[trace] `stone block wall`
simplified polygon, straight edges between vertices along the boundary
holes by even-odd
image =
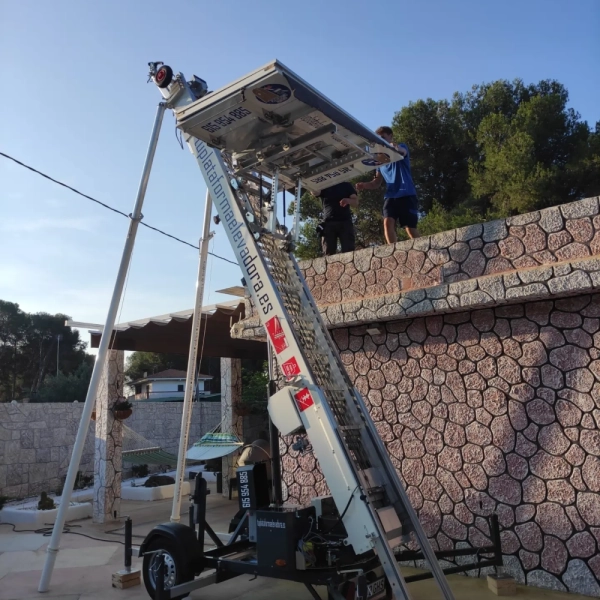
[[[0,494],[13,498],[24,497],[46,491],[53,491],[58,486],[60,477],[66,473],[82,410],[84,404],[21,404],[1,403],[0,408]],[[93,471],[94,461],[94,426],[91,425],[82,457],[81,470],[88,473]]]
[[[83,407],[83,403],[36,403],[22,404],[0,403],[0,494],[12,498],[22,498],[38,494],[42,491],[53,491],[59,486],[60,480],[66,474]],[[135,403],[133,415],[124,423],[129,427],[149,440],[152,445],[163,447],[166,451],[177,454],[181,417],[182,403],[140,403]],[[220,403],[195,403],[190,434],[190,443],[196,442],[201,436],[220,422]],[[80,468],[82,472],[90,474],[94,473],[94,441],[95,423],[91,422]]]
[[[509,571],[522,583],[600,596],[600,293],[553,301],[519,304],[507,307],[390,322],[382,327],[382,335],[370,336],[364,326],[332,331],[349,375],[365,399],[373,419],[429,536],[441,550],[462,542],[480,545],[488,541],[489,529],[484,518],[497,511],[501,525],[503,550]],[[282,440],[284,477],[290,502],[304,504],[313,496],[328,492],[313,455],[299,456]]]
[[[154,402],[139,402],[134,404],[134,411],[132,416],[124,423],[129,427],[150,441],[152,446],[159,446],[168,452],[177,455],[179,444],[179,435],[181,427],[182,402],[168,402],[164,403]],[[197,441],[207,432],[215,427],[220,423],[221,403],[217,402],[194,403],[189,438],[190,446]]]

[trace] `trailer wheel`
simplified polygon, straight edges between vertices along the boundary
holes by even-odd
[[[156,73],[155,78],[156,83],[159,88],[166,88],[171,82],[173,78],[173,72],[171,68],[167,65],[163,65]]]
[[[189,563],[185,558],[181,550],[174,541],[166,537],[161,536],[157,536],[148,543],[143,560],[143,578],[146,589],[151,598],[155,598],[155,593],[157,577],[159,567],[163,564],[163,559],[166,564],[165,585],[165,589],[167,589],[194,579],[194,573]],[[183,594],[172,600],[179,600],[187,597],[190,594]]]

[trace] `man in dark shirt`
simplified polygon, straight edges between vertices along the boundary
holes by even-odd
[[[314,195],[321,198],[323,210],[323,221],[318,228],[321,238],[321,243],[324,255],[332,255],[337,253],[337,243],[339,238],[342,253],[354,251],[355,247],[355,239],[350,206],[356,207],[359,203],[354,185],[348,182],[343,182],[322,190]]]

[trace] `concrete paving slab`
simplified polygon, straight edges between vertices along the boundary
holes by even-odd
[[[56,599],[65,600],[80,600],[81,596],[77,594],[78,595],[70,595],[66,596],[61,594],[62,595],[50,595],[44,594],[43,596],[44,600],[58,600]],[[17,600],[40,600],[40,594],[34,596],[30,596],[22,598],[21,597]]]
[[[4,535],[0,536],[0,552],[6,552],[31,551],[35,551],[39,549],[47,543],[48,539],[41,534],[29,533],[18,533],[7,533]]]
[[[102,546],[87,546],[84,553],[79,549],[62,549],[58,555],[55,566],[55,570],[83,567],[95,567],[108,564],[119,547],[118,545],[106,544]],[[43,567],[46,557],[46,552],[21,551],[19,552],[6,552],[0,555],[0,579],[10,573],[34,571]]]

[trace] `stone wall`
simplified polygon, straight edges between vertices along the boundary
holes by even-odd
[[[302,262],[300,266],[315,300],[322,305],[365,299],[414,288],[421,288],[507,272],[580,259],[600,254],[600,222],[598,197],[584,200],[510,218],[444,232],[428,237]]]
[[[600,213],[598,197],[409,241],[299,263],[325,324],[331,331],[350,376],[368,404],[372,416],[429,534],[439,548],[485,543],[489,533],[484,518],[495,511],[499,514],[506,565],[518,580],[533,585],[600,596]],[[301,456],[290,448],[290,439],[280,440],[284,476],[289,502],[305,504],[310,497],[327,493],[327,486],[312,454]],[[266,339],[258,318],[247,309],[248,318],[232,328],[235,337]],[[375,324],[382,334],[371,336],[365,331]]]
[[[169,402],[165,403],[155,402],[144,403],[140,402],[134,404],[134,411],[132,415],[125,423],[129,427],[150,441],[153,445],[162,447],[166,451],[178,455],[179,435],[181,427],[182,402]],[[221,420],[220,416],[221,406],[220,402],[194,403],[189,438],[190,446],[201,438],[204,434],[218,425]]]
[[[42,403],[16,404],[0,403],[0,494],[13,498],[21,498],[36,495],[43,491],[53,491],[59,486],[60,478],[66,474],[84,404]],[[177,454],[181,417],[183,403],[140,403],[134,403],[134,413],[124,424],[150,441],[152,446],[160,446],[167,451]],[[207,431],[215,427],[220,421],[220,403],[195,403],[190,433],[190,445],[195,442]],[[90,474],[94,472],[94,437],[95,423],[91,422],[80,468],[82,472]]]
[[[42,403],[20,404],[0,403],[0,494],[13,498],[20,498],[38,494],[42,491],[53,491],[59,486],[59,478],[66,474],[82,411],[84,404]],[[92,473],[94,469],[94,423],[90,426],[81,462],[80,470],[85,473]]]
[[[382,335],[368,336],[365,326],[332,331],[349,375],[364,398],[426,530],[443,550],[458,542],[487,543],[489,532],[485,517],[497,511],[501,525],[503,550],[508,568],[520,582],[600,596],[600,408],[600,293],[560,300],[391,322],[382,327]],[[290,502],[306,503],[312,497],[328,491],[321,475],[316,473],[314,456],[300,456],[282,443],[284,475]]]

